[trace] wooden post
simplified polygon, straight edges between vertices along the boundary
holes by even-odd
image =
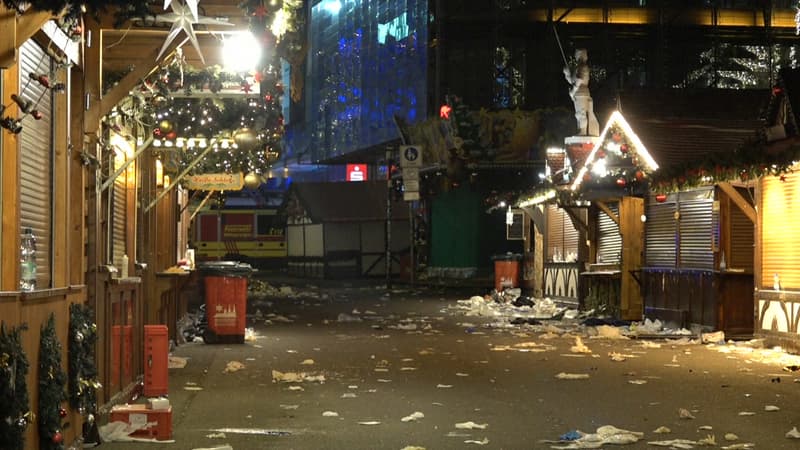
[[[644,212],[644,199],[636,197],[623,197],[620,202],[619,215],[619,228],[622,239],[621,284],[620,312],[622,320],[641,320],[644,312],[643,301],[639,281],[643,260],[644,226],[641,217]]]

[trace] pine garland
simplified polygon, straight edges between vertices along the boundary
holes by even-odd
[[[97,410],[96,390],[100,385],[97,379],[98,373],[95,361],[95,346],[97,339],[97,326],[92,320],[94,311],[87,305],[72,303],[70,307],[70,327],[68,347],[69,397],[70,405],[82,414],[93,413]]]
[[[22,450],[25,446],[25,431],[29,422],[33,420],[30,409],[26,378],[28,372],[29,364],[23,349],[21,339],[21,332],[28,329],[25,324],[6,330],[5,323],[0,322],[0,448],[11,450]]]
[[[39,387],[38,412],[39,448],[43,450],[64,450],[64,438],[62,430],[69,424],[62,424],[62,419],[67,415],[62,405],[67,398],[65,391],[67,378],[61,366],[61,345],[57,338],[55,326],[55,316],[52,312],[47,322],[42,326],[40,338],[38,383]]]

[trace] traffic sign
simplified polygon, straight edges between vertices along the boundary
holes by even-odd
[[[405,145],[399,147],[400,157],[401,157],[400,162],[401,167],[406,168],[418,168],[422,167],[422,147],[413,145]]]
[[[420,200],[420,197],[419,192],[415,191],[414,192],[410,192],[406,191],[403,195],[405,201],[415,201]]]
[[[411,191],[419,191],[419,182],[418,180],[414,180],[404,179],[404,189],[406,192]]]

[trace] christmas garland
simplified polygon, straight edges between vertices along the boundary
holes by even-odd
[[[62,430],[67,427],[69,423],[62,424],[62,420],[66,417],[67,413],[62,404],[67,398],[65,391],[66,376],[61,366],[61,345],[57,337],[55,327],[55,317],[52,312],[47,322],[42,326],[40,339],[38,385],[39,389],[38,412],[39,448],[43,450],[59,450],[64,449],[64,438]]]
[[[90,306],[73,303],[70,307],[70,325],[68,349],[69,397],[70,405],[84,415],[95,412],[97,408],[96,390],[100,385],[97,379],[98,374],[95,359],[94,349],[97,339],[97,325],[92,321],[93,311]]]
[[[22,450],[25,446],[25,431],[29,423],[34,419],[30,410],[26,379],[29,364],[23,349],[21,339],[21,332],[27,329],[26,325],[14,327],[7,331],[4,323],[0,321],[0,448],[11,450]]]

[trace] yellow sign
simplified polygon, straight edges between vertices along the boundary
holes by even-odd
[[[239,173],[212,173],[186,176],[186,188],[193,190],[241,190],[245,182],[243,175],[240,171]]]

